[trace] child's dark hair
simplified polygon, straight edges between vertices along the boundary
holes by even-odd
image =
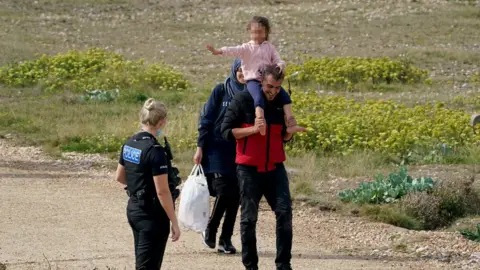
[[[260,16],[254,16],[249,22],[247,26],[247,30],[248,32],[251,28],[251,24],[253,23],[257,23],[265,27],[266,34],[266,38],[264,39],[268,40],[269,38],[270,31],[271,29],[269,21],[266,17]]]

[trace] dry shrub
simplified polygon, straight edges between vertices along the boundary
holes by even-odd
[[[406,213],[411,216],[412,216],[421,221],[422,225],[421,227],[425,229],[432,229],[437,226],[442,224],[443,222],[439,214],[440,204],[439,198],[423,192],[415,192],[407,194],[402,200],[400,204],[401,204],[401,209]]]

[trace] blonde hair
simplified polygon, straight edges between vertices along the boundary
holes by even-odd
[[[162,103],[152,98],[149,98],[144,104],[141,110],[140,115],[140,120],[142,124],[153,126],[157,125],[160,121],[165,119],[167,115],[167,110],[166,106]]]

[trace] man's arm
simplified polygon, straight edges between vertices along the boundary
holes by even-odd
[[[256,119],[254,126],[242,128],[240,127],[245,117],[245,113],[243,109],[242,103],[243,103],[241,94],[237,94],[233,99],[226,111],[221,127],[221,133],[223,138],[227,140],[236,140],[244,138],[255,134],[259,132],[261,126],[265,124],[265,120],[261,119]]]
[[[283,140],[285,143],[291,141],[293,137],[293,133],[288,133],[287,131],[287,127],[288,126],[284,125],[283,130]],[[290,126],[296,126],[297,124],[296,119],[294,118],[290,119],[289,119],[287,124]]]
[[[259,132],[259,127],[256,125],[254,126],[242,128],[236,128],[232,129],[232,134],[235,139],[241,139],[255,134]],[[261,120],[259,121],[263,121],[265,120]]]
[[[226,140],[233,140],[240,139],[247,136],[254,134],[253,131],[253,127],[245,128],[240,128],[240,127],[245,116],[242,107],[242,102],[240,99],[241,93],[237,93],[239,94],[235,95],[227,109],[226,113],[225,113],[223,121],[221,125],[221,131],[222,137]]]

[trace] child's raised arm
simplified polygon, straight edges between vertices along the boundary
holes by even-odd
[[[248,48],[246,43],[241,45],[230,47],[223,47],[219,50],[215,49],[213,46],[209,45],[206,46],[208,50],[212,52],[212,54],[217,55],[223,55],[228,56],[241,57],[246,53]]]
[[[213,55],[221,55],[222,53],[222,51],[220,50],[215,49],[212,45],[206,45],[206,48],[210,51],[211,51]]]

